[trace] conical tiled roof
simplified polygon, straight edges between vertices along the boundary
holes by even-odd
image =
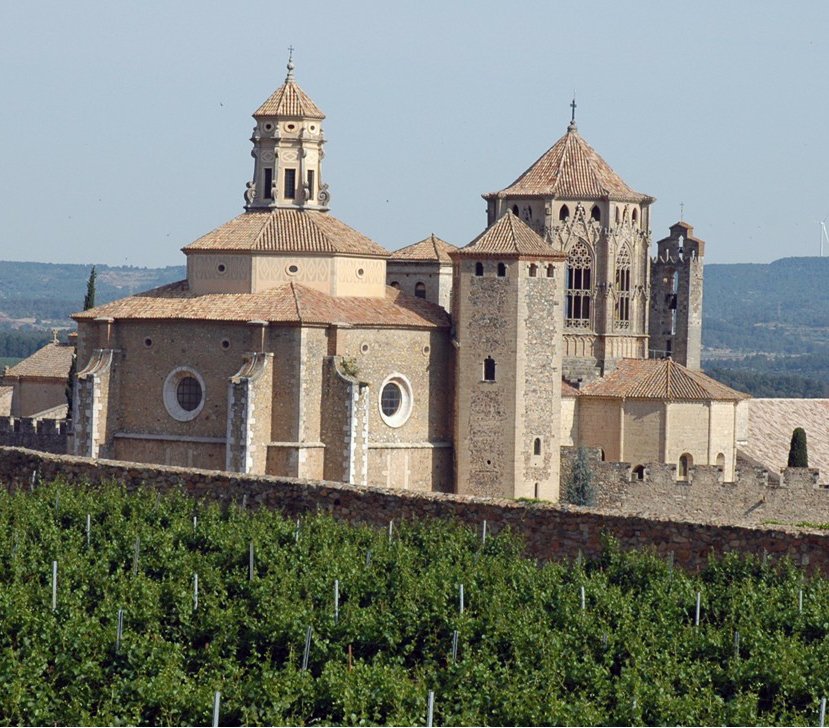
[[[564,254],[556,251],[525,223],[509,211],[469,244],[450,255],[457,255],[494,255],[525,256],[558,259],[565,259]]]
[[[452,245],[436,236],[433,233],[425,239],[391,253],[390,260],[433,261],[437,261],[447,263],[451,263],[449,253],[458,250],[457,246]]]
[[[284,84],[277,89],[257,110],[253,115],[254,117],[273,116],[324,119],[325,115],[295,81],[293,73],[293,62],[288,63],[288,73]]]
[[[748,398],[748,395],[736,391],[698,371],[689,369],[670,359],[652,359],[646,360],[622,359],[612,373],[589,384],[580,391],[580,395],[619,398],[660,399],[687,401],[706,401],[710,400],[737,401]]]
[[[275,209],[261,212],[255,211],[245,212],[183,248],[184,253],[205,251],[292,253],[352,255],[378,257],[388,257],[388,251],[366,236],[329,214],[311,210]]]
[[[529,168],[510,185],[502,191],[483,195],[487,198],[521,195],[526,196],[548,196],[560,199],[587,199],[608,198],[625,202],[650,203],[655,199],[631,189],[587,142],[579,135],[575,123],[570,123],[566,134],[562,137]]]

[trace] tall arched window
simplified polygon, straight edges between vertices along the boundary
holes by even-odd
[[[529,277],[537,277],[538,272],[538,268],[537,264],[530,264],[529,269]]]
[[[416,282],[414,290],[414,296],[421,298],[426,298],[426,285],[422,282]]]
[[[631,259],[629,249],[624,245],[617,255],[616,261],[615,280],[616,289],[615,318],[616,327],[620,329],[626,329],[630,327],[631,280]]]
[[[570,250],[568,255],[567,268],[566,325],[570,327],[583,328],[590,328],[592,284],[591,278],[592,256],[589,248],[584,241],[579,240]]]
[[[570,215],[568,205],[562,205],[559,211],[559,221],[565,221]]]
[[[687,453],[683,453],[679,458],[677,474],[679,481],[687,481],[688,479],[689,468],[693,465],[693,459],[691,455]]]
[[[638,211],[635,207],[632,212],[632,221],[635,226],[638,222]]]
[[[591,219],[598,222],[601,222],[601,211],[598,205],[594,205],[591,210]]]

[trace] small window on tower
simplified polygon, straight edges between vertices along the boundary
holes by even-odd
[[[601,211],[598,205],[594,205],[591,210],[591,219],[598,222],[601,222]]]
[[[518,205],[514,205],[512,208],[512,213],[517,216],[519,215],[519,209]]]
[[[284,197],[288,199],[294,199],[296,195],[296,169],[286,169],[285,172]]]
[[[414,295],[419,298],[426,298],[426,285],[422,282],[416,282],[414,290]]]
[[[562,205],[559,211],[559,220],[564,221],[568,219],[570,214],[569,209],[567,205]]]
[[[272,199],[273,173],[273,168],[264,168],[264,181],[263,198],[268,199]]]
[[[496,377],[496,363],[492,357],[488,357],[484,360],[483,367],[483,381],[495,381]]]
[[[484,268],[483,263],[479,262],[477,262],[475,266],[475,275],[478,277],[482,277],[484,274]]]
[[[541,438],[535,438],[533,445],[533,454],[536,456],[540,456],[542,452],[542,443]]]
[[[538,271],[538,266],[535,264],[530,264],[529,269],[529,277],[537,277]]]
[[[307,174],[308,181],[309,199],[313,200],[315,193],[315,184],[314,171],[310,169]]]
[[[507,270],[505,264],[501,262],[498,263],[497,272],[497,276],[500,277],[505,277],[506,275]]]

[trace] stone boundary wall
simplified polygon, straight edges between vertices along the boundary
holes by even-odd
[[[13,446],[22,447],[54,453],[66,453],[68,448],[68,438],[71,428],[69,421],[46,418],[40,418],[4,416],[0,418],[0,446]]]
[[[690,466],[687,481],[677,481],[675,464],[646,464],[643,479],[639,480],[631,473],[631,463],[600,461],[598,450],[588,449],[598,507],[620,513],[636,514],[643,512],[675,520],[720,521],[748,525],[761,525],[768,522],[799,523],[829,523],[829,486],[819,484],[819,470],[806,468],[785,468],[777,479],[771,479],[768,472],[762,468],[740,466],[734,483],[722,483],[722,474],[716,466]],[[575,447],[562,448],[562,495],[564,495],[577,451]]]
[[[0,482],[9,490],[28,489],[33,471],[44,481],[60,477],[71,483],[94,484],[116,480],[128,488],[149,487],[163,490],[182,488],[192,497],[213,499],[225,504],[240,502],[245,494],[249,505],[279,509],[291,517],[322,511],[349,522],[385,527],[389,521],[449,518],[480,528],[484,519],[491,533],[508,527],[525,538],[527,555],[539,559],[575,558],[580,552],[591,557],[601,553],[603,534],[614,535],[623,549],[651,548],[664,557],[672,554],[676,564],[691,570],[704,566],[709,554],[731,551],[791,557],[797,565],[829,574],[829,531],[774,526],[740,526],[717,522],[673,521],[658,515],[625,516],[609,510],[433,493],[424,493],[264,476],[248,476],[224,472],[91,459],[0,446]]]

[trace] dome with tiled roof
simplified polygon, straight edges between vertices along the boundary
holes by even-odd
[[[294,76],[294,63],[290,60],[287,67],[288,71],[285,81],[257,110],[253,115],[256,118],[271,116],[317,119],[323,120],[326,116],[297,83]]]
[[[610,199],[627,202],[646,203],[654,202],[654,198],[632,190],[607,163],[579,134],[575,122],[571,122],[565,135],[561,138],[533,164],[504,190],[483,195],[485,199],[519,196],[532,197],[553,197],[557,199]]]
[[[451,263],[450,254],[459,248],[443,240],[432,233],[430,236],[418,242],[400,249],[394,252],[390,256],[390,260],[411,261],[435,261],[447,263]]]
[[[580,391],[581,395],[616,398],[657,399],[687,401],[705,401],[709,400],[738,401],[748,398],[748,395],[736,391],[698,371],[689,369],[669,358],[644,360],[630,359],[621,359],[612,373],[589,384]]]
[[[548,245],[539,235],[512,213],[507,213],[465,247],[453,252],[451,256],[525,256],[558,259],[563,260],[565,256]]]

